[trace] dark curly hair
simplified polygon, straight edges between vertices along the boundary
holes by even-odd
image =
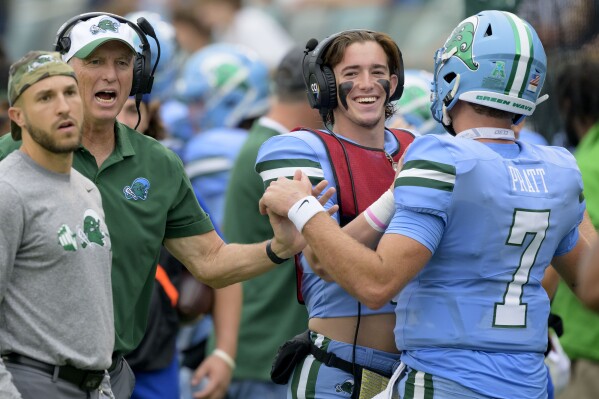
[[[599,120],[599,61],[582,57],[584,58],[577,58],[563,65],[560,69],[557,75],[555,87],[555,92],[568,139],[573,146],[577,146],[581,138],[577,132],[575,125],[577,122],[585,125],[589,125],[593,124]]]

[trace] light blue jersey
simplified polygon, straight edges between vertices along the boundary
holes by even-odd
[[[328,157],[326,148],[321,140],[316,134],[306,131],[298,131],[269,138],[262,146],[257,157],[256,169],[260,174],[266,186],[281,176],[292,178],[296,169],[301,169],[310,179],[313,185],[325,179],[329,182],[329,187],[336,187],[336,180]],[[313,272],[306,260],[302,257],[303,276],[302,281],[302,293],[310,318],[316,317],[322,318],[356,316],[358,312],[358,302],[337,284],[333,282],[326,282]],[[397,140],[390,131],[385,131],[385,141],[384,148],[387,153],[394,153],[398,148]],[[393,306],[389,304],[377,310],[373,310],[362,305],[361,315],[393,313]],[[324,205],[327,209],[338,203],[337,193]],[[339,216],[337,212],[333,217],[339,224]]]
[[[577,242],[579,225],[584,212],[581,175],[573,157],[563,148],[538,146],[525,143],[488,145],[474,140],[434,135],[418,137],[407,151],[403,168],[395,183],[396,214],[386,233],[407,235],[426,245],[433,254],[431,260],[397,296],[395,336],[397,347],[403,349],[402,360],[413,369],[454,381],[480,394],[498,398],[546,398],[547,372],[542,359],[547,343],[548,297],[541,284],[545,269],[554,256],[568,253]],[[426,220],[420,228],[398,223],[404,213],[420,216]],[[436,224],[441,227],[441,234],[437,235],[422,226]]]
[[[204,200],[211,213],[211,218],[220,227],[223,221],[225,195],[231,169],[243,144],[247,138],[247,131],[239,128],[214,128],[197,134],[192,139],[188,141],[183,150],[182,157],[186,171],[196,194]]]

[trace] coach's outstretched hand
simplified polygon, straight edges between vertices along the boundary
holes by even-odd
[[[294,179],[292,180],[282,177],[272,182],[266,190],[259,204],[261,214],[267,214],[269,218],[274,234],[272,242],[272,248],[278,256],[288,258],[300,252],[305,247],[306,243],[300,233],[294,225],[288,218],[288,211],[295,202],[304,197],[311,195],[318,198],[319,203],[324,206],[327,202],[335,193],[335,188],[330,187],[325,191],[328,183],[325,179],[312,188],[309,178],[299,170],[294,173]],[[328,215],[332,215],[339,209],[337,204],[327,210]]]

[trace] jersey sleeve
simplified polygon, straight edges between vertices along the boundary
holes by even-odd
[[[325,179],[330,183],[323,191],[324,193],[333,184],[334,180],[330,170],[324,146],[315,134],[305,131],[299,131],[271,137],[260,146],[256,161],[255,170],[261,177],[264,183],[265,190],[271,182],[281,177],[293,179],[295,171],[299,169],[308,176],[313,186]],[[337,203],[337,197],[335,193],[324,206],[326,210]]]
[[[264,183],[265,188],[274,180],[280,177],[293,178],[295,171],[299,169],[308,176],[312,184],[316,184],[324,179],[324,173],[320,162],[318,156],[312,147],[302,139],[292,134],[285,134],[272,137],[263,143],[258,154],[255,167],[256,172],[260,175]]]
[[[394,185],[394,194],[396,209],[407,209],[415,212],[430,214],[441,218],[447,224],[447,211],[451,202],[456,178],[456,167],[454,158],[446,146],[448,142],[439,140],[435,135],[420,136],[410,145],[405,155],[403,167],[396,179]]]

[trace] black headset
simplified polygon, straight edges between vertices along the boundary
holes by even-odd
[[[140,102],[142,96],[151,92],[155,72],[160,56],[160,46],[153,28],[145,18],[141,17],[134,23],[118,15],[104,12],[91,12],[78,15],[65,22],[58,30],[54,46],[55,50],[63,54],[67,53],[71,45],[71,40],[68,34],[73,27],[80,22],[99,16],[107,16],[113,18],[121,23],[127,24],[134,30],[141,40],[141,51],[135,51],[135,56],[133,77],[133,81],[130,96],[139,97]],[[151,37],[156,41],[158,49],[158,56],[153,68],[151,65],[151,49],[147,36]]]
[[[330,67],[323,64],[323,55],[334,40],[341,35],[350,32],[361,32],[376,33],[372,31],[361,29],[356,29],[338,32],[323,39],[320,43],[315,39],[310,39],[306,45],[305,54],[302,68],[307,89],[308,99],[311,107],[320,110],[321,115],[325,115],[337,106],[337,92],[336,81],[334,73]],[[394,101],[399,99],[402,95],[404,82],[404,71],[402,55],[401,51],[395,42],[399,56],[399,64],[397,69],[390,72],[398,77],[398,84],[394,93],[390,96],[389,101]]]

